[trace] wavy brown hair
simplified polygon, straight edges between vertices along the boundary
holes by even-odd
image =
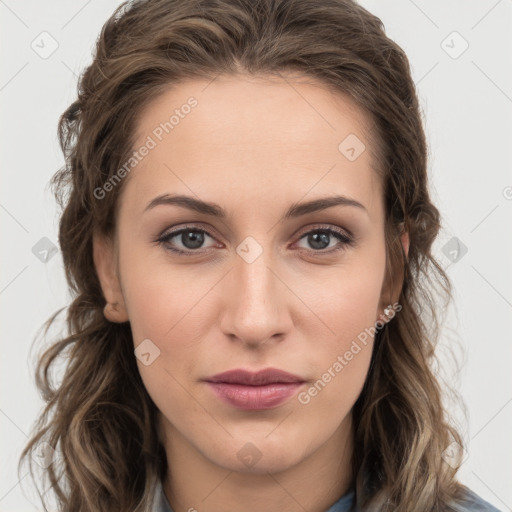
[[[104,319],[105,301],[93,261],[93,232],[114,236],[122,182],[99,201],[94,191],[105,184],[134,151],[136,121],[147,104],[182,79],[213,79],[220,74],[278,75],[289,71],[315,79],[331,90],[346,94],[370,118],[375,170],[382,179],[385,199],[386,283],[399,283],[401,312],[377,333],[367,380],[353,410],[355,444],[352,465],[356,504],[361,510],[408,512],[456,511],[467,488],[456,480],[456,471],[441,456],[450,443],[465,444],[444,409],[440,384],[433,367],[440,328],[439,312],[452,298],[451,282],[430,251],[441,227],[439,211],[431,201],[428,188],[427,149],[418,100],[407,57],[401,48],[386,36],[381,20],[351,0],[139,0],[122,3],[102,28],[92,62],[80,76],[76,99],[59,118],[58,135],[66,163],[50,181],[61,209],[59,239],[66,275],[73,299],[67,310],[66,335],[41,352],[37,362],[36,383],[46,403],[17,468],[28,458],[33,479],[32,453],[45,441],[60,455],[44,472],[62,512],[148,511],[156,483],[166,475],[167,463],[156,422],[157,411],[140,378],[135,360],[129,323],[115,324]],[[59,358],[66,362],[59,384],[53,382],[52,373]],[[409,235],[410,247],[406,258],[399,237],[405,228]],[[61,310],[46,321],[46,332]]]

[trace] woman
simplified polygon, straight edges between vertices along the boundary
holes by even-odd
[[[76,295],[68,310],[69,335],[40,356],[38,384],[48,403],[22,459],[43,444],[56,452],[45,471],[61,508],[66,511],[346,511],[444,511],[497,510],[455,479],[463,455],[462,437],[449,422],[431,366],[437,334],[436,291],[450,297],[450,281],[430,252],[440,227],[440,214],[430,200],[427,183],[426,143],[407,57],[385,34],[380,20],[350,0],[144,0],[123,4],[103,27],[94,58],[80,80],[78,97],[60,118],[59,134],[67,165],[52,179],[62,212],[59,237],[69,285]],[[53,388],[49,371],[66,348],[67,366],[61,383]]]

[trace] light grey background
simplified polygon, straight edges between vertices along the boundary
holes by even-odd
[[[446,378],[460,389],[469,409],[469,423],[461,429],[470,449],[459,473],[461,481],[501,510],[512,510],[512,435],[511,331],[512,317],[512,71],[512,0],[453,1],[401,0],[363,0],[362,5],[382,19],[388,34],[408,53],[423,108],[430,148],[430,166],[433,197],[442,213],[444,229],[434,251],[453,281],[456,302],[449,311],[439,355],[446,364]],[[0,220],[2,231],[0,287],[1,322],[0,403],[0,512],[16,512],[41,510],[35,494],[30,494],[29,476],[22,474],[23,486],[29,493],[25,498],[16,472],[17,459],[42,403],[34,386],[31,344],[42,323],[69,300],[60,253],[44,253],[49,241],[57,246],[57,209],[46,183],[64,161],[56,139],[57,118],[74,98],[77,75],[90,61],[93,44],[104,22],[120,2],[116,0],[73,1],[0,0],[1,66],[0,70],[1,148]],[[458,356],[463,369],[458,374],[446,356],[453,343],[463,346]],[[453,236],[467,247],[467,253],[455,258]],[[452,415],[460,414],[450,407]]]

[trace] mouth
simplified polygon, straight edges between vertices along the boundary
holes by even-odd
[[[241,369],[232,370],[218,374],[204,380],[216,396],[224,402],[236,408],[248,410],[262,410],[277,407],[293,396],[306,381],[299,376],[274,368],[268,368],[254,373]]]

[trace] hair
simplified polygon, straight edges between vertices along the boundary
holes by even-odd
[[[431,201],[428,188],[426,141],[415,87],[405,51],[386,36],[381,20],[350,0],[137,0],[121,4],[103,26],[91,61],[78,80],[77,97],[59,118],[58,137],[66,162],[50,180],[60,209],[59,240],[68,284],[73,296],[66,317],[67,333],[38,356],[35,380],[45,404],[17,466],[28,458],[33,479],[32,453],[45,441],[60,455],[45,471],[62,511],[98,512],[117,510],[136,512],[149,510],[155,483],[166,475],[167,459],[157,429],[157,408],[145,389],[135,361],[130,323],[110,323],[103,314],[104,298],[93,260],[93,231],[113,238],[123,181],[99,201],[94,191],[110,180],[133,152],[137,120],[146,106],[173,85],[188,79],[213,79],[219,75],[279,76],[283,72],[295,72],[347,97],[371,119],[371,134],[385,199],[386,283],[399,282],[401,312],[376,334],[367,380],[353,408],[354,452],[351,460],[356,504],[362,511],[459,511],[467,488],[456,480],[457,469],[443,461],[443,452],[453,441],[464,447],[463,439],[446,415],[440,384],[433,367],[440,328],[438,304],[443,299],[442,308],[452,300],[452,284],[430,249],[441,227],[439,211]],[[58,385],[51,377],[59,357],[67,361]],[[404,230],[409,234],[410,248],[406,256],[399,239]],[[46,322],[46,334],[61,309]]]

